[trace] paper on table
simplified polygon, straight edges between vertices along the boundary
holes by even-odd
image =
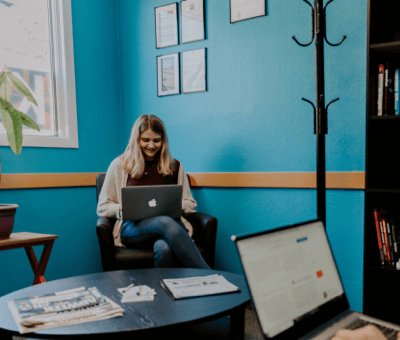
[[[143,286],[130,287],[124,294],[123,292],[127,289],[125,288],[118,288],[117,290],[123,295],[121,299],[122,304],[123,303],[130,302],[149,301],[153,301],[156,294],[155,290],[145,285],[141,285]]]
[[[216,274],[207,276],[193,277],[177,279],[164,279],[162,282],[170,292],[175,299],[190,297],[211,295],[227,293],[232,292],[237,292],[241,290],[236,286],[227,281],[223,276]]]

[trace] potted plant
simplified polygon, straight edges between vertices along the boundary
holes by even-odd
[[[0,73],[0,113],[4,127],[6,129],[8,141],[13,152],[17,155],[21,152],[22,148],[23,135],[22,130],[22,125],[24,125],[35,130],[40,131],[39,126],[27,115],[19,111],[12,106],[10,102],[13,88],[17,90],[31,102],[37,106],[38,105],[35,99],[27,87],[23,83],[23,82],[7,70]]]
[[[35,130],[40,131],[39,126],[30,117],[14,108],[11,102],[11,95],[13,89],[18,91],[37,107],[38,105],[30,90],[14,75],[5,67],[0,74],[0,115],[7,134],[8,141],[13,152],[17,155],[21,152],[22,148],[23,135],[22,130],[22,125],[24,125]],[[14,216],[18,207],[16,204],[0,204],[0,240],[3,239],[9,238],[14,225]],[[1,179],[1,160],[0,162],[0,181]]]

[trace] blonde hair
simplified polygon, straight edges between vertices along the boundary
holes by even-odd
[[[124,152],[120,157],[122,163],[126,172],[130,174],[132,178],[142,178],[145,168],[145,160],[139,143],[141,134],[149,129],[158,134],[162,137],[162,146],[157,156],[158,158],[158,164],[157,166],[158,172],[164,176],[171,175],[175,169],[175,162],[168,148],[168,140],[164,124],[161,119],[154,115],[143,115],[138,118],[133,126],[128,144]]]

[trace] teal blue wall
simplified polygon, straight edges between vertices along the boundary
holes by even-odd
[[[25,148],[17,158],[5,147],[0,148],[3,173],[56,172],[89,172],[106,171],[111,159],[121,153],[127,142],[132,124],[140,114],[151,113],[159,116],[166,122],[172,154],[182,162],[187,172],[284,172],[315,171],[315,139],[311,106],[303,101],[302,97],[315,101],[314,45],[302,49],[290,37],[294,35],[302,42],[308,42],[311,34],[309,6],[300,0],[267,0],[267,16],[233,24],[229,24],[229,0],[206,0],[207,40],[157,50],[155,46],[154,8],[172,2],[162,0],[72,0],[80,149],[74,150]],[[341,98],[329,107],[329,133],[326,139],[326,155],[327,171],[364,171],[365,139],[366,0],[337,0],[328,6],[327,24],[329,40],[337,43],[345,33],[348,37],[340,47],[325,46],[326,103],[335,98]],[[67,188],[69,189],[7,190],[0,192],[2,201],[19,203],[16,231],[24,230],[59,234],[45,275],[48,280],[102,270],[95,232],[95,188]],[[198,202],[198,210],[217,216],[219,223],[217,241],[216,268],[241,273],[239,261],[229,236],[298,222],[316,217],[316,190],[243,188],[194,188],[193,194]],[[362,310],[362,278],[364,193],[356,190],[327,190],[327,230],[352,309]],[[208,92],[157,97],[156,56],[203,47],[208,48]],[[0,286],[0,295],[31,284],[30,269],[24,251],[0,252],[0,259],[5,279]]]
[[[72,0],[72,6],[78,123],[79,149],[30,148],[25,146],[19,156],[15,156],[8,147],[0,147],[2,173],[53,173],[96,172],[105,171],[115,155],[122,152],[124,147],[120,135],[121,128],[119,86],[118,46],[116,6],[114,0]],[[81,188],[14,190],[0,190],[0,203],[17,203],[20,207],[16,212],[14,232],[26,231],[52,234],[56,234],[60,237],[55,242],[45,275],[47,281],[76,275],[102,271],[95,228],[97,217],[95,187]],[[28,260],[23,249],[0,252],[1,273],[0,296],[17,289],[31,285],[34,277]],[[42,247],[35,247],[38,259]]]
[[[300,0],[267,0],[267,16],[230,25],[229,12],[229,0],[206,0],[206,40],[160,49],[155,47],[155,7],[173,3],[167,0],[118,0],[120,35],[122,99],[123,135],[126,143],[133,123],[139,115],[146,113],[159,115],[166,124],[174,157],[182,162],[187,172],[283,172],[316,171],[316,152],[312,108],[302,97],[315,101],[315,72],[314,45],[304,48],[299,46],[291,39],[292,35],[305,44],[311,38],[311,18],[309,5]],[[345,34],[347,38],[340,47],[325,46],[326,103],[339,96],[341,100],[329,106],[329,133],[326,139],[326,159],[327,171],[364,171],[365,139],[366,0],[351,1],[337,0],[328,6],[327,25],[329,39],[336,44]],[[198,210],[216,216],[219,220],[216,261],[217,268],[241,273],[240,264],[230,236],[302,221],[316,217],[316,191],[310,190],[194,188],[193,193],[198,203]],[[362,310],[363,191],[329,190],[327,194],[327,226],[344,284],[350,298],[351,308]],[[157,98],[157,81],[156,56],[207,47],[208,91],[204,93],[186,94]]]

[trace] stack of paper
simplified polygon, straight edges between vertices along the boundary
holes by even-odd
[[[116,289],[122,294],[122,297],[121,302],[124,303],[130,302],[149,301],[153,301],[156,294],[155,290],[145,285],[137,286],[129,285],[131,286],[129,286],[125,288],[120,288]]]
[[[82,287],[76,289],[39,296],[19,299],[8,302],[8,306],[11,312],[21,334],[32,332],[40,330],[75,324],[107,319],[120,316],[123,316],[124,309],[107,297],[101,294],[98,289],[94,287],[86,289]]]

